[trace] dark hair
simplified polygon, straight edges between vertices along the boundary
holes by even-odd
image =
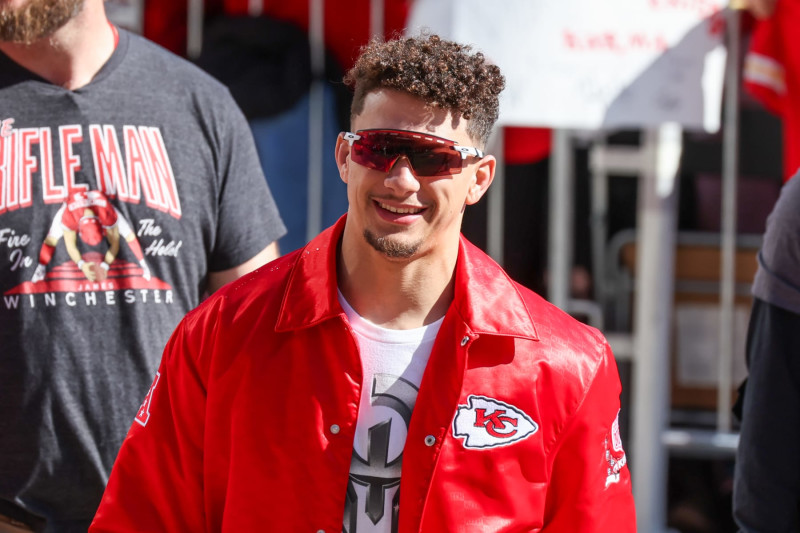
[[[487,62],[482,53],[470,54],[471,47],[442,39],[436,35],[422,35],[418,37],[396,39],[385,42],[374,40],[362,48],[360,56],[344,78],[344,82],[354,90],[351,112],[351,118],[362,112],[366,95],[379,88],[394,89],[419,98],[429,105],[450,111],[454,117],[467,120],[467,131],[473,139],[479,140],[485,145],[499,112],[498,96],[505,86],[505,81],[498,67]]]

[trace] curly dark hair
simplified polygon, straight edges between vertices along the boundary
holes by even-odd
[[[473,139],[479,140],[485,145],[499,113],[498,96],[505,86],[505,81],[498,66],[488,63],[481,52],[470,54],[471,47],[442,39],[436,35],[421,35],[417,37],[395,39],[387,41],[373,40],[362,48],[360,56],[344,78],[344,82],[354,90],[351,112],[351,118],[362,112],[366,95],[380,87],[401,91],[421,99],[429,105],[450,111],[455,118],[463,117],[467,122],[467,131]]]

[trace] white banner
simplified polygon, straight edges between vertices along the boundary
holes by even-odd
[[[719,129],[725,61],[723,0],[442,0],[416,0],[411,12],[407,32],[413,35],[423,29],[474,47],[500,66],[507,79],[507,88],[501,96],[500,124],[578,129],[600,129],[652,127],[667,122],[675,122],[687,129],[714,132]]]

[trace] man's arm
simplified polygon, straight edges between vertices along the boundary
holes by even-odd
[[[109,247],[104,256],[104,263],[107,265],[111,265],[114,261],[119,252],[120,246],[120,236],[119,229],[116,224],[106,229],[106,238],[109,244]]]
[[[577,412],[568,423],[560,440],[555,445],[557,449],[545,509],[544,533],[603,533],[607,532],[632,533],[636,531],[635,511],[626,456],[619,436],[618,415],[620,406],[619,399],[621,388],[616,363],[610,349],[606,344],[604,358]]]
[[[735,467],[733,510],[734,517],[742,532],[771,531],[800,531],[800,517],[798,513],[800,502],[800,333],[800,315],[755,298],[751,314],[747,341],[748,379],[743,401],[742,423]]]
[[[47,235],[41,247],[39,257],[39,261],[31,281],[35,283],[44,279],[46,272],[46,268],[51,260],[58,242],[63,237],[63,229],[61,225],[62,216],[66,208],[66,204],[62,204],[53,219]]]
[[[277,240],[269,245],[255,256],[239,266],[226,270],[215,272],[209,272],[208,279],[208,292],[212,293],[228,283],[249,272],[250,272],[279,257],[279,250]]]
[[[209,253],[207,292],[212,293],[225,284],[279,256],[277,241],[287,232],[268,186],[254,140],[252,130],[244,115],[229,93],[214,101],[214,106],[219,109],[215,135],[219,138],[218,150],[215,156],[218,160],[218,177],[220,195],[217,199],[218,215],[214,247]]]
[[[49,234],[48,234],[41,247],[39,257],[39,262],[32,277],[31,281],[35,283],[45,278],[47,266],[51,260],[58,242],[62,235],[55,237]]]

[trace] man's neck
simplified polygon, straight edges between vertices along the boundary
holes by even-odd
[[[388,259],[378,252],[371,252],[369,258],[347,253],[346,249],[340,252],[337,268],[339,288],[347,301],[359,315],[373,323],[391,329],[412,329],[432,323],[444,316],[454,297],[454,276],[457,251],[457,246],[452,253],[422,257],[408,262]]]
[[[112,55],[115,44],[114,34],[107,20],[102,1],[86,1],[80,13],[51,35],[38,40],[28,45],[0,41],[0,50],[21,66],[50,82],[70,90],[75,90],[88,84]]]

